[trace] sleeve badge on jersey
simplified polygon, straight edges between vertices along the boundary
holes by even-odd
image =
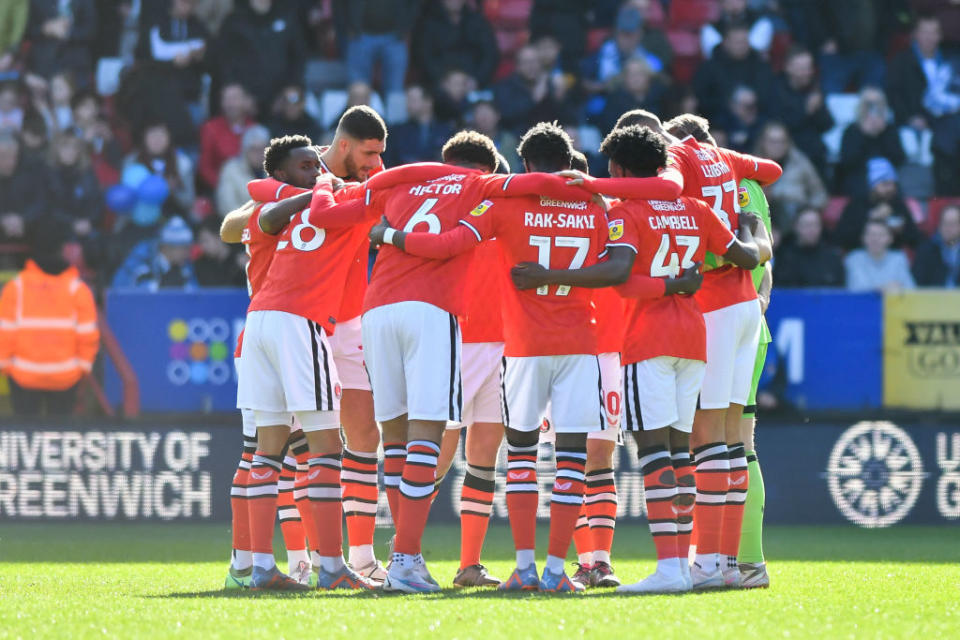
[[[472,210],[470,211],[470,215],[479,217],[483,215],[493,204],[493,202],[489,200],[484,200],[479,204]]]
[[[608,222],[609,234],[609,241],[615,241],[623,237],[624,231],[624,219],[616,219]]]
[[[749,193],[746,187],[740,186],[738,189],[738,203],[740,208],[745,208],[750,204],[750,200]]]

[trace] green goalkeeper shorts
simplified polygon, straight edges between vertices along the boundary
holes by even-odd
[[[756,405],[756,396],[760,379],[764,368],[769,343],[761,343],[758,347],[748,400],[743,412],[743,417],[755,417],[757,408]]]

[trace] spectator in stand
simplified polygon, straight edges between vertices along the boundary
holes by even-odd
[[[452,135],[453,131],[448,125],[437,121],[434,116],[433,99],[422,86],[412,85],[406,89],[406,109],[408,120],[402,124],[392,127],[390,131],[390,143],[384,156],[385,165],[392,166],[420,161],[441,161],[440,151],[447,139]]]
[[[766,120],[759,112],[757,93],[749,86],[737,86],[731,95],[728,108],[716,121],[719,128],[726,131],[728,138],[728,146],[738,151],[746,151],[755,145]]]
[[[917,250],[913,266],[913,275],[918,286],[956,288],[960,285],[960,206],[952,205],[942,209],[937,233]]]
[[[36,110],[30,110],[25,115],[19,137],[20,143],[20,159],[28,165],[45,164],[49,156],[49,136],[47,123],[43,116]]]
[[[70,265],[63,257],[63,241],[58,228],[44,228],[32,231],[32,254],[25,267],[0,293],[0,371],[8,376],[14,413],[21,416],[68,415],[75,406],[77,382],[91,371],[99,346],[96,305],[91,290],[80,278],[76,268]]]
[[[17,242],[25,240],[27,225],[47,211],[47,199],[49,180],[47,173],[40,164],[29,166],[20,160],[20,144],[15,136],[8,132],[0,132],[0,242]]]
[[[922,239],[922,234],[918,228],[906,203],[899,192],[897,172],[886,158],[871,158],[867,163],[869,187],[867,196],[852,198],[846,206],[834,231],[837,242],[846,249],[852,249],[858,246],[866,223],[870,221],[880,221],[887,225],[893,237],[893,244],[896,248],[915,247]]]
[[[879,54],[885,44],[881,28],[885,6],[876,0],[845,0],[841,2],[834,0],[794,0],[788,4],[796,5],[789,13],[792,31],[797,35],[797,40],[819,54],[822,87],[825,94],[846,92],[850,87],[873,86],[882,86],[884,73],[883,57]]]
[[[889,108],[883,92],[874,87],[865,87],[860,94],[860,99],[857,109],[857,120],[849,125],[843,133],[840,151],[840,158],[836,168],[838,190],[846,196],[859,197],[865,194],[867,160],[876,157],[884,157],[896,167],[904,162],[905,156],[897,130],[888,121]]]
[[[137,50],[137,58],[148,62],[152,74],[168,77],[179,90],[180,97],[187,105],[195,125],[199,125],[203,117],[203,110],[201,102],[202,77],[206,70],[206,49],[210,35],[206,28],[194,15],[196,0],[170,0],[167,14],[141,15],[141,25]]]
[[[817,79],[813,55],[806,49],[795,47],[790,50],[785,60],[784,71],[776,82],[770,113],[787,127],[795,145],[804,153],[823,176],[826,166],[826,148],[822,139],[823,134],[833,127],[834,121],[827,107]]]
[[[561,45],[560,61],[563,71],[570,73],[576,73],[586,52],[586,37],[590,26],[589,21],[590,5],[579,0],[534,0],[529,22],[532,42],[537,42],[545,36],[553,39]]]
[[[163,122],[154,122],[146,125],[138,139],[137,149],[125,159],[124,167],[137,163],[145,166],[152,174],[164,177],[169,187],[169,196],[164,204],[164,210],[167,215],[188,215],[192,212],[195,198],[194,177],[193,166],[187,155],[173,146],[168,125]]]
[[[775,253],[775,279],[778,287],[840,287],[844,285],[845,275],[843,260],[840,250],[823,239],[823,223],[819,209],[809,208],[800,211],[793,221],[792,232],[787,235]]]
[[[294,3],[271,0],[237,0],[234,10],[222,25],[218,40],[220,76],[225,82],[236,82],[247,88],[255,99],[261,113],[268,113],[273,101],[283,88],[290,85],[303,86],[306,51],[301,25],[297,23]]]
[[[737,22],[741,22],[749,25],[749,43],[752,49],[766,56],[772,44],[774,33],[774,26],[772,21],[760,12],[748,6],[748,0],[720,0],[721,14],[715,22],[706,24],[701,27],[700,34],[701,52],[705,58],[711,57],[714,49],[723,39],[722,34],[726,25]]]
[[[82,241],[92,238],[95,234],[103,213],[103,202],[100,188],[96,176],[90,166],[90,155],[85,141],[72,131],[63,131],[55,136],[51,148],[51,166],[49,189],[49,212],[57,219],[57,223],[72,229],[74,237]]]
[[[490,138],[513,170],[522,165],[516,150],[520,139],[513,133],[500,127],[500,112],[492,101],[479,101],[473,107],[468,119],[467,125]]]
[[[607,83],[620,74],[626,61],[637,57],[645,59],[652,70],[658,73],[668,69],[673,55],[672,48],[662,31],[652,28],[645,28],[643,15],[636,7],[626,4],[618,12],[613,36],[602,44],[595,57],[595,69],[589,78],[584,78],[585,85],[591,90],[600,90],[606,87]]]
[[[30,45],[28,69],[46,78],[67,69],[72,72],[79,85],[85,87],[93,71],[91,48],[96,31],[97,15],[93,0],[31,0],[28,33]]]
[[[19,132],[22,126],[24,117],[24,110],[19,81],[8,81],[0,84],[0,131]]]
[[[49,101],[34,101],[34,105],[43,112],[48,121],[50,131],[60,131],[73,127],[73,116],[71,104],[74,94],[74,81],[69,73],[57,73],[50,80],[48,85]]]
[[[459,69],[472,77],[477,86],[487,86],[492,79],[499,60],[498,46],[492,26],[482,14],[467,6],[466,0],[435,0],[425,4],[420,20],[414,29],[411,52],[413,60],[425,83],[429,86],[435,86],[441,81],[448,70]]]
[[[0,4],[0,80],[4,74],[14,74],[21,43],[27,28],[30,0],[7,0]]]
[[[436,117],[440,120],[458,128],[462,122],[464,115],[470,107],[469,97],[477,88],[476,80],[464,71],[457,69],[450,69],[444,75],[440,84],[434,92],[435,110]]]
[[[844,258],[846,274],[847,290],[854,292],[879,291],[884,292],[895,292],[915,288],[915,283],[911,274],[907,257],[902,251],[890,249],[893,239],[893,233],[885,222],[877,220],[869,220],[864,228],[862,238],[863,248],[852,251]]]
[[[384,95],[403,93],[408,60],[407,41],[417,15],[419,0],[351,0],[346,3],[347,45],[346,62],[349,82],[362,81],[372,86],[374,75],[374,63],[379,61],[382,83],[381,88]]]
[[[653,113],[662,113],[662,100],[667,88],[660,75],[655,73],[644,58],[633,58],[624,63],[622,73],[613,84],[614,88],[607,97],[598,124],[604,133],[612,129],[620,115],[631,109],[644,109]]]
[[[87,143],[92,155],[93,163],[102,187],[116,180],[116,176],[111,174],[119,170],[123,160],[122,149],[106,119],[102,115],[99,101],[96,95],[90,92],[81,92],[73,96],[71,102],[74,127],[77,132]]]
[[[168,220],[161,230],[159,238],[145,240],[135,247],[115,275],[112,286],[118,288],[140,288],[153,291],[163,288],[185,289],[189,290],[198,287],[191,258],[191,249],[193,242],[193,232],[183,219],[176,215]]]
[[[235,250],[236,245],[230,245],[221,241],[219,231],[221,220],[214,216],[208,216],[200,223],[197,235],[199,254],[193,262],[193,267],[199,287],[246,287],[245,254]]]
[[[553,81],[548,70],[544,69],[539,53],[535,47],[529,45],[521,48],[516,55],[515,72],[497,84],[494,90],[495,102],[501,114],[503,126],[515,132],[524,131],[537,122],[564,119],[566,91],[561,82]]]
[[[204,123],[200,131],[200,155],[198,165],[198,171],[202,184],[209,189],[215,189],[222,166],[227,160],[240,152],[242,135],[253,123],[252,115],[253,109],[252,99],[241,84],[231,83],[222,87],[220,102],[221,114]]]
[[[304,135],[316,141],[321,140],[322,132],[320,127],[315,120],[306,113],[306,98],[304,89],[299,86],[290,86],[285,88],[277,98],[273,106],[273,117],[269,124],[270,132],[273,137],[282,137],[286,135]]]
[[[773,85],[774,75],[768,63],[755,51],[750,47],[749,36],[749,25],[742,22],[736,22],[725,25],[721,44],[716,48],[712,57],[700,65],[696,72],[692,82],[702,113],[711,120],[724,115],[735,87],[743,85],[752,88],[757,94],[761,112],[765,112],[769,103],[768,96]]]
[[[894,57],[889,69],[887,91],[897,122],[919,132],[928,130],[932,131],[935,189],[939,195],[960,195],[960,100],[960,77],[955,68],[956,61],[947,60],[940,46],[942,36],[940,22],[936,16],[926,15],[918,18],[914,28],[912,46]]]
[[[264,152],[270,141],[272,134],[262,125],[254,125],[247,129],[243,136],[241,153],[227,161],[222,168],[216,191],[216,206],[220,216],[224,216],[229,212],[240,207],[249,200],[247,185],[250,180],[266,177],[263,168]]]
[[[763,128],[755,151],[756,155],[774,160],[780,164],[783,169],[783,175],[774,183],[764,189],[769,202],[770,208],[774,215],[772,219],[774,225],[783,232],[792,228],[794,219],[799,212],[809,208],[820,210],[825,206],[828,200],[828,193],[817,171],[810,161],[793,143],[785,126],[778,122],[770,122]]]

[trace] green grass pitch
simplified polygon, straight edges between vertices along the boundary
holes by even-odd
[[[673,596],[619,596],[607,590],[553,596],[453,590],[424,596],[324,593],[300,595],[229,594],[220,590],[226,572],[230,541],[227,526],[216,524],[0,524],[0,638],[172,637],[177,638],[515,638],[698,638],[959,638],[960,630],[960,533],[956,527],[861,530],[849,527],[769,527],[766,550],[773,582],[769,590],[719,592]],[[652,543],[644,525],[620,525],[615,539],[614,566],[622,579],[633,582],[647,575],[654,567]],[[423,545],[430,568],[440,583],[448,586],[457,568],[458,527],[430,526]],[[505,525],[492,526],[484,559],[495,575],[505,578],[513,565],[511,538]],[[542,567],[546,528],[541,526],[538,556]],[[382,550],[388,531],[378,531],[378,549]]]

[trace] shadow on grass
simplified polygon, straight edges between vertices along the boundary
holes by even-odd
[[[225,569],[230,551],[230,529],[226,523],[155,523],[59,523],[55,526],[37,523],[0,523],[0,566],[9,562],[108,563],[195,563],[222,562]],[[861,529],[851,526],[779,526],[766,528],[764,551],[770,562],[800,561],[824,562],[960,563],[960,545],[956,545],[958,526],[934,527],[901,526],[888,529]],[[618,525],[613,550],[615,561],[651,561],[656,557],[646,523],[624,522]],[[422,550],[428,562],[455,562],[459,557],[459,526],[455,524],[431,524],[425,533]],[[490,528],[484,549],[484,561],[512,563],[514,558],[512,538],[506,524],[494,523]],[[381,528],[377,533],[378,550],[382,553],[391,531]],[[546,549],[547,527],[543,522],[538,528],[538,548]],[[284,557],[283,549],[277,546],[277,556]],[[279,533],[274,540],[283,541]]]
[[[261,591],[261,592],[216,590],[179,592],[142,596],[146,599],[308,599],[320,601],[326,599],[352,599],[371,600],[415,597],[419,601],[431,601],[471,599],[526,600],[546,598],[552,599],[605,598],[613,598],[618,599],[657,596],[676,598],[715,595],[723,592],[723,590],[701,591],[681,594],[639,594],[617,593],[612,589],[591,589],[585,592],[577,593],[506,592],[494,589],[445,589],[439,592],[427,594],[410,594],[386,592],[380,590],[366,591],[343,591],[292,593]]]

